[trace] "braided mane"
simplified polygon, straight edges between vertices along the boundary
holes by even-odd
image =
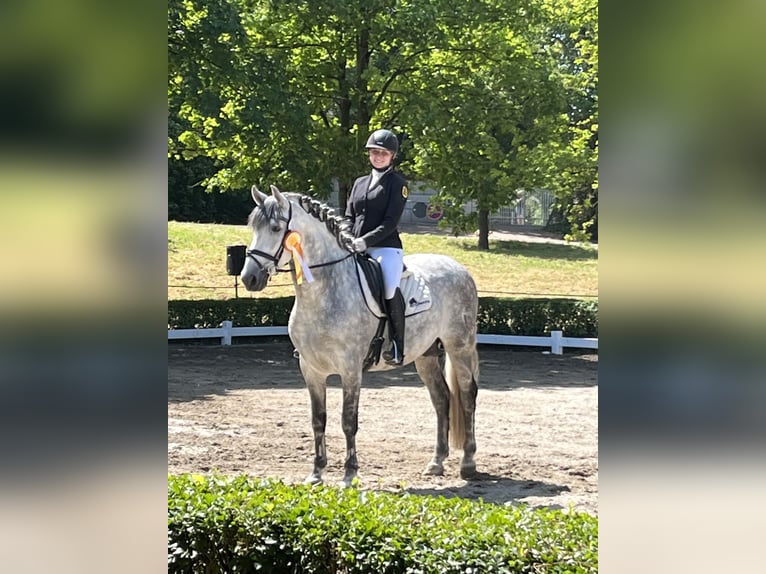
[[[294,197],[305,211],[321,222],[325,223],[328,230],[335,238],[343,249],[351,250],[349,245],[353,238],[349,231],[350,223],[343,217],[335,214],[335,209],[320,201],[300,193],[289,194]]]

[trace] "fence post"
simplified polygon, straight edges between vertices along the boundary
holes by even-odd
[[[562,339],[563,333],[562,331],[551,331],[551,345],[552,353],[558,355],[563,355],[563,350]]]
[[[233,323],[229,320],[222,321],[223,335],[221,341],[222,345],[230,346],[232,337],[232,331],[231,331]]]

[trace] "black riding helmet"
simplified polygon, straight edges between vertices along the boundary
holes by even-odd
[[[366,144],[366,149],[376,148],[377,149],[384,149],[397,154],[399,147],[399,143],[395,134],[389,130],[385,129],[379,129],[372,133],[369,137]]]

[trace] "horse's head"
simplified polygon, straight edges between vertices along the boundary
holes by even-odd
[[[265,288],[269,278],[277,272],[277,268],[282,267],[288,263],[290,255],[285,249],[283,244],[292,215],[292,207],[289,201],[274,185],[270,186],[273,195],[269,196],[259,191],[254,185],[251,189],[251,193],[256,205],[249,217],[248,224],[253,230],[253,236],[241,275],[242,282],[249,291],[259,291]]]

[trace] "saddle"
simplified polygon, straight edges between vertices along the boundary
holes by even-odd
[[[380,264],[366,253],[360,253],[355,256],[358,283],[366,305],[372,314],[379,318],[379,324],[363,364],[364,372],[379,362],[384,339],[383,335],[388,318],[385,303],[383,278]],[[423,278],[404,267],[399,287],[405,302],[405,318],[429,310],[432,303],[428,286]]]
[[[379,307],[385,316],[385,306],[383,282],[382,271],[380,264],[374,259],[365,253],[356,254],[357,276],[366,304],[370,307],[359,271],[361,269],[363,275],[367,285],[371,298]],[[381,315],[370,309],[377,317]]]
[[[371,313],[379,318],[386,317],[386,311],[382,273],[379,263],[364,252],[356,255],[357,275],[359,286],[366,304]],[[404,266],[399,287],[405,302],[405,318],[429,310],[432,305],[430,290],[423,277]]]

